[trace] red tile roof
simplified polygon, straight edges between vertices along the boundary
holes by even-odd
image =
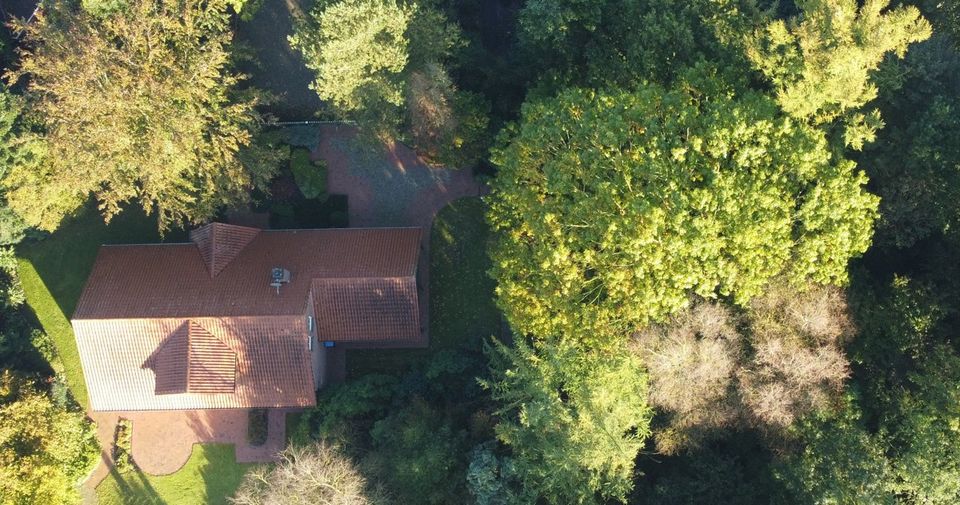
[[[250,318],[199,318],[192,320],[177,318],[105,319],[101,320],[83,319],[72,321],[92,407],[96,411],[231,408],[307,406],[316,403],[306,328],[303,317],[279,316],[259,316]],[[195,322],[236,352],[236,369],[233,392],[205,392],[192,390],[191,384],[196,384],[196,378],[183,373],[183,360],[176,367],[173,359],[187,357],[182,343],[172,352],[160,347],[169,339],[185,333],[191,322]],[[171,373],[156,374],[156,367]],[[158,359],[161,355],[167,360],[162,366]]]
[[[145,362],[145,366],[153,370],[156,375],[155,394],[193,393],[229,393],[235,390],[237,362],[237,354],[227,345],[209,332],[197,321],[192,320],[186,322],[161,342],[152,356]]]
[[[391,278],[332,278],[314,279],[312,286],[313,299],[319,334],[323,340],[343,342],[388,342],[394,340],[417,341],[421,333],[418,317],[410,317],[411,313],[419,313],[416,279],[412,277]]]
[[[215,277],[219,273],[260,233],[259,229],[220,223],[211,223],[190,232],[190,240],[196,244],[202,259],[211,277]]]
[[[418,228],[293,230],[272,231],[217,224],[192,232],[193,244],[102,246],[72,320],[93,410],[132,410],[305,406],[315,403],[306,314],[315,312],[318,340],[360,345],[371,343],[401,347],[423,345],[415,279],[421,232]],[[270,284],[270,272],[275,266],[290,270],[291,280],[277,291]]]
[[[420,228],[385,228],[381,229],[335,229],[279,231],[263,230],[230,262],[214,277],[210,276],[195,244],[117,245],[102,246],[72,318],[77,319],[164,317],[218,317],[304,314],[307,296],[312,280],[317,278],[372,277],[415,277],[419,251]],[[272,267],[281,267],[291,271],[291,282],[281,288],[279,294],[269,286]]]

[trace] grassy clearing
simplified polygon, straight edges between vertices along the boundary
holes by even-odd
[[[489,230],[484,218],[485,206],[479,197],[459,199],[440,210],[434,222],[431,234],[430,283],[430,342],[428,350],[363,350],[347,351],[348,376],[354,377],[368,373],[394,373],[403,371],[413,363],[442,349],[463,349],[469,351],[479,351],[483,340],[499,333],[500,314],[494,302],[495,282],[486,274],[491,265],[486,246],[489,236]]]
[[[139,471],[133,471],[122,474],[112,473],[96,488],[100,505],[144,505],[151,504],[201,505],[208,504],[213,505],[229,503],[227,499],[236,490],[245,472],[254,465],[236,463],[233,445],[221,444],[198,444],[193,447],[192,455],[182,469],[173,474],[164,476],[152,476]]]
[[[101,244],[110,243],[151,243],[160,241],[156,220],[143,214],[139,209],[131,209],[118,216],[107,226],[91,205],[78,216],[65,222],[59,230],[42,240],[22,244],[17,250],[20,275],[28,303],[46,333],[51,336],[63,365],[68,384],[75,398],[85,409],[88,405],[88,398],[74,336],[69,322]],[[168,239],[183,239],[183,232],[169,234]]]

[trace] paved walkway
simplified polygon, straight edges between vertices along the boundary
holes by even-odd
[[[313,155],[324,158],[328,165],[328,193],[348,195],[349,223],[351,227],[396,226],[421,226],[427,233],[437,211],[450,202],[461,197],[478,195],[481,188],[469,169],[457,170],[431,167],[422,162],[412,150],[401,144],[386,146],[379,152],[356,142],[356,128],[346,125],[329,124],[321,126],[320,144]],[[429,232],[425,237],[429,243]]]
[[[130,419],[132,427],[131,449],[134,461],[143,472],[153,475],[166,475],[178,470],[188,461],[195,443],[223,443],[234,444],[238,462],[261,462],[270,461],[285,447],[285,415],[298,409],[269,409],[268,414],[268,438],[262,446],[250,446],[247,441],[248,411],[241,409],[223,409],[219,410],[190,410],[135,412],[98,412],[90,413],[91,418],[97,423],[97,435],[102,449],[100,463],[83,486],[84,501],[88,503],[95,499],[95,488],[108,475],[113,465],[111,454],[115,427],[120,418]]]

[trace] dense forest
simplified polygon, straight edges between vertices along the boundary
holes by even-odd
[[[477,291],[445,308],[440,332],[455,332],[456,345],[417,354],[401,367],[370,368],[318,393],[317,405],[298,417],[280,463],[251,471],[233,503],[400,503],[553,504],[634,503],[960,504],[960,343],[954,335],[960,316],[960,4],[955,0],[321,0],[295,12],[288,47],[301,56],[320,106],[309,118],[355,123],[364,146],[401,141],[438,168],[471,171],[490,188],[482,203],[486,223],[464,243],[464,255],[478,256]],[[64,384],[62,364],[24,302],[13,248],[45,241],[62,223],[91,205],[108,221],[134,207],[154,216],[162,234],[209,221],[228,208],[264,198],[290,154],[276,133],[283,97],[257,86],[242,69],[256,68],[257,49],[234,37],[239,24],[255,22],[264,0],[49,0],[30,19],[11,16],[4,30],[0,109],[0,502],[67,503],[77,500],[75,484],[89,471],[97,453],[92,427]]]

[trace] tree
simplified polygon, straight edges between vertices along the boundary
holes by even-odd
[[[412,398],[407,406],[374,423],[371,433],[373,444],[371,452],[364,457],[364,465],[379,476],[401,503],[443,504],[456,502],[463,494],[462,489],[465,483],[463,477],[462,456],[466,451],[464,432],[456,429],[444,416],[442,412],[432,408],[422,399]]]
[[[907,390],[898,398],[895,409],[888,412],[883,427],[889,445],[895,479],[893,486],[898,495],[904,496],[913,503],[944,504],[956,503],[960,498],[960,439],[957,435],[960,424],[960,357],[950,346],[938,345],[932,348],[925,356],[918,370],[910,374]]]
[[[841,346],[854,334],[843,293],[838,288],[809,286],[801,293],[782,283],[772,283],[762,296],[756,297],[741,317],[719,304],[699,300],[689,309],[674,316],[668,324],[650,326],[635,336],[633,348],[647,366],[650,374],[649,402],[663,413],[654,429],[658,452],[670,454],[701,448],[705,442],[721,437],[724,430],[755,428],[777,440],[797,420],[811,413],[831,410],[842,390],[850,368]]]
[[[738,42],[733,35],[748,26],[755,12],[742,12],[739,3],[730,1],[622,0],[586,1],[581,0],[526,1],[519,14],[518,43],[540,79],[540,85],[553,90],[569,85],[629,88],[648,81],[667,83],[683,73],[684,69],[702,61],[712,61],[722,68],[736,67],[744,70],[747,65],[734,43]]]
[[[21,98],[8,90],[0,83],[0,180],[16,166],[25,167],[34,167],[41,159],[44,145],[24,127],[21,115],[23,107]],[[28,227],[21,217],[9,207],[2,189],[0,189],[0,245],[9,245],[17,243],[24,238]]]
[[[752,357],[748,368],[740,373],[739,384],[742,399],[751,417],[763,425],[781,429],[788,427],[798,419],[809,413],[827,410],[843,390],[844,382],[849,376],[849,364],[842,348],[852,337],[855,332],[849,319],[845,294],[836,288],[812,286],[799,290],[774,282],[763,296],[753,299],[748,314]]]
[[[878,80],[883,82],[877,103],[886,121],[875,142],[865,149],[862,163],[871,178],[870,186],[881,198],[876,240],[878,245],[908,248],[921,240],[952,232],[960,222],[960,118],[957,113],[960,108],[960,54],[951,41],[941,34],[935,34],[930,39],[913,46],[903,61],[890,62],[878,72]]]
[[[54,404],[48,396],[38,391],[30,381],[4,370],[0,375],[0,500],[4,503],[30,503],[69,504],[81,501],[77,491],[78,484],[94,467],[98,453],[94,427],[81,412],[72,412]]]
[[[777,479],[784,484],[783,502],[815,504],[855,504],[859,503],[886,504],[896,503],[890,484],[893,476],[881,442],[864,427],[854,398],[847,397],[843,408],[836,412],[818,414],[805,419],[791,431],[798,447],[779,460],[774,467],[774,473]]]
[[[27,78],[28,114],[43,123],[48,152],[57,154],[36,165],[15,165],[5,176],[9,205],[31,225],[51,230],[95,194],[106,220],[118,213],[124,203],[137,199],[148,212],[157,211],[162,230],[176,224],[196,223],[210,218],[223,206],[245,201],[251,188],[264,186],[273,170],[274,154],[252,143],[262,119],[255,109],[258,100],[254,94],[236,89],[242,77],[230,71],[229,5],[238,3],[230,0],[203,2],[196,0],[130,0],[124,8],[94,16],[80,9],[75,2],[62,0],[46,3],[33,23],[19,27],[26,33],[19,68],[9,74],[11,80]]]
[[[341,453],[339,448],[319,441],[306,447],[289,446],[279,454],[279,462],[274,465],[260,465],[248,472],[235,494],[230,500],[235,505],[303,504],[322,503],[332,505],[372,505],[386,503],[386,497],[379,489],[373,488],[350,460]]]
[[[654,430],[657,451],[663,454],[673,454],[698,446],[722,430],[736,426],[742,415],[741,408],[735,394],[735,383],[738,372],[745,364],[745,352],[743,339],[736,328],[740,323],[729,310],[719,304],[702,302],[674,316],[669,324],[648,327],[636,336],[634,348],[648,368],[650,376],[649,402],[667,416],[666,425]]]
[[[523,502],[530,503],[541,497],[552,503],[594,503],[597,496],[623,501],[631,488],[634,475],[634,460],[649,434],[649,425],[652,413],[646,402],[647,378],[638,359],[625,351],[585,351],[572,346],[544,344],[534,349],[518,339],[515,350],[500,344],[490,350],[492,379],[484,382],[494,400],[501,403],[500,420],[495,429],[498,439],[512,451],[512,473],[521,482]]]
[[[319,2],[307,18],[300,21],[289,41],[300,52],[317,77],[312,86],[321,99],[328,101],[339,116],[357,121],[361,127],[381,138],[410,140],[421,154],[433,161],[458,167],[475,162],[484,152],[487,134],[487,106],[475,95],[458,91],[450,78],[445,64],[463,43],[459,28],[432,6],[393,0],[344,0],[336,2]]]
[[[882,124],[878,113],[861,114],[857,111],[877,96],[877,88],[869,78],[890,51],[903,58],[909,44],[929,38],[931,31],[929,24],[915,7],[905,6],[887,9],[890,0],[868,0],[861,5],[857,0],[801,0],[796,2],[802,14],[787,21],[775,20],[758,32],[748,44],[748,56],[754,64],[774,86],[780,106],[790,115],[823,126],[843,117],[846,123],[845,144],[859,150],[865,141],[872,141],[876,130]]]
[[[771,278],[784,273],[793,283],[845,283],[848,259],[867,250],[878,199],[864,191],[865,176],[850,161],[832,158],[822,133],[779,114],[773,101],[751,92],[738,99],[698,94],[696,83],[689,83],[682,92],[648,84],[633,92],[598,92],[571,89],[554,98],[525,104],[520,122],[503,134],[492,159],[500,168],[490,200],[489,222],[498,233],[491,254],[499,304],[514,329],[522,334],[568,336],[594,343],[610,337],[623,336],[686,305],[690,292],[704,296],[729,295],[742,304],[754,297]]]
[[[327,4],[321,1],[311,14],[315,25],[305,23],[299,26],[290,38],[291,45],[302,53],[308,66],[318,74],[312,86],[321,99],[329,101],[333,108],[345,114],[382,108],[398,108],[403,102],[403,74],[408,62],[408,40],[406,32],[415,10],[411,7],[384,0],[348,0]]]

